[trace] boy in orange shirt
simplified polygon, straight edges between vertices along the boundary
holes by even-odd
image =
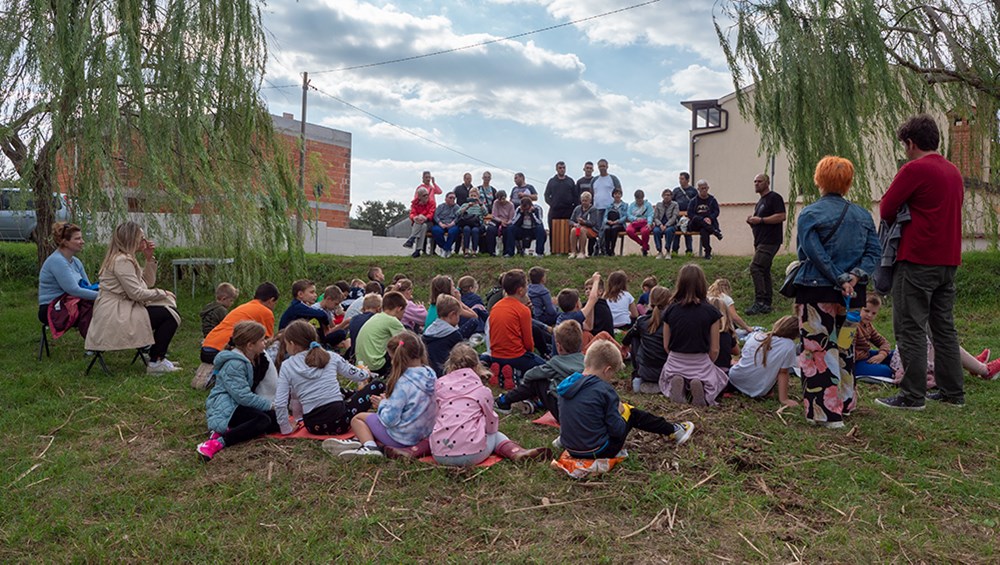
[[[527,280],[524,272],[518,268],[507,272],[503,275],[501,284],[506,296],[494,305],[489,316],[489,332],[490,354],[481,356],[482,361],[488,366],[495,362],[503,366],[508,366],[517,371],[522,373],[536,366],[544,364],[545,360],[533,353],[534,343],[532,332],[532,311],[524,302],[527,291]]]
[[[265,282],[258,286],[252,300],[233,309],[203,340],[200,356],[202,363],[213,363],[216,355],[228,344],[236,324],[242,321],[256,321],[264,326],[267,338],[272,338],[275,323],[274,310],[279,294],[278,288],[272,282]]]

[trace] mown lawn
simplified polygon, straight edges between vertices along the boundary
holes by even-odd
[[[0,471],[0,558],[1,562],[132,561],[261,562],[378,561],[562,562],[581,559],[609,562],[997,562],[1000,510],[999,383],[968,378],[965,409],[931,404],[923,413],[896,413],[875,407],[873,398],[890,390],[862,384],[862,404],[843,431],[810,429],[796,410],[777,414],[778,401],[727,397],[720,408],[696,409],[673,405],[661,397],[633,395],[625,378],[617,386],[624,399],[673,419],[692,419],[698,427],[690,443],[674,450],[659,438],[636,432],[626,444],[632,457],[611,473],[591,482],[574,482],[541,463],[501,463],[490,468],[461,471],[397,461],[337,461],[324,454],[318,442],[260,440],[224,451],[206,466],[192,448],[205,437],[204,393],[189,389],[200,337],[197,312],[210,298],[207,285],[192,299],[189,288],[178,297],[184,321],[170,353],[186,370],[166,377],[147,377],[125,352],[107,355],[114,376],[82,374],[87,363],[79,336],[71,333],[52,344],[52,357],[37,361],[36,282],[0,267],[0,334],[6,337],[0,360],[6,382],[2,388]],[[424,298],[431,275],[476,275],[484,291],[503,268],[532,266],[528,260],[309,257],[307,276],[323,283],[363,276],[369,264],[381,263],[390,279],[395,272],[409,272]],[[990,345],[1000,354],[1000,302],[994,277],[1000,270],[1000,253],[972,253],[960,271],[960,297],[956,315],[964,346],[975,353]],[[552,257],[534,261],[550,268],[550,289],[577,286],[593,271],[627,270],[635,295],[642,277],[652,273],[669,282],[683,262],[630,257],[580,261]],[[721,275],[732,279],[738,306],[748,307],[752,293],[746,259],[721,257],[704,265],[710,279]],[[557,433],[516,415],[502,418],[501,430],[528,446],[548,444]],[[885,309],[878,325],[890,337],[891,308]],[[783,312],[749,318],[753,324],[768,325]],[[292,275],[278,284],[287,293]]]

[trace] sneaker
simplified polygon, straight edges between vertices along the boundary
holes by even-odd
[[[663,255],[662,251],[658,251],[656,255],[655,254],[655,259],[660,260],[664,258],[664,253]]]
[[[714,233],[719,240],[721,240],[723,239],[723,235],[720,229],[716,229],[714,232]]]
[[[511,408],[519,413],[523,415],[529,415],[533,414],[536,410],[536,405],[529,401],[519,401],[511,404]]]
[[[360,448],[344,451],[339,454],[338,457],[346,459],[373,457],[383,458],[384,454],[377,448],[373,448],[365,446],[361,446]]]
[[[691,379],[689,386],[692,399],[690,404],[700,407],[707,407],[708,403],[705,394],[703,382],[697,379]]]
[[[561,437],[556,437],[551,443],[553,450],[558,452],[564,450],[564,447],[561,441]]]
[[[158,361],[151,361],[147,366],[147,374],[162,374],[180,370],[180,368],[176,366],[167,359],[164,358]]]
[[[762,314],[762,309],[761,311],[762,304],[755,302],[751,307],[747,308],[744,312],[744,314],[749,315],[753,315]]]
[[[678,424],[674,424],[675,428],[675,432],[667,436],[669,440],[674,442],[675,446],[679,446],[686,442],[691,436],[695,427],[694,422],[686,421]]]
[[[511,413],[513,407],[505,401],[505,395],[501,395],[495,399],[494,404],[494,410],[498,413],[506,415]]]
[[[983,379],[990,380],[996,380],[1000,374],[1000,358],[999,358],[987,363],[987,374]]]
[[[197,452],[202,458],[206,462],[210,461],[218,452],[224,449],[224,445],[219,441],[215,439],[210,439],[198,445],[196,449]]]
[[[403,247],[406,248],[411,248],[413,247],[415,242],[415,238],[411,237],[410,237],[403,243]]]
[[[949,405],[957,407],[964,407],[965,403],[964,398],[945,397],[941,392],[934,392],[926,395],[927,399],[940,402]]]
[[[349,440],[334,438],[328,438],[322,442],[322,449],[331,455],[336,456],[346,451],[359,449],[363,446],[358,440]]]
[[[671,253],[668,252],[664,254],[664,259],[669,260],[673,259]]]
[[[896,396],[876,399],[875,402],[880,405],[885,407],[898,409],[913,410],[917,411],[924,410],[925,404],[923,400],[919,401],[912,401],[907,399],[901,394],[897,394]]]
[[[639,393],[644,394],[654,394],[658,395],[661,394],[658,383],[644,381],[640,383],[639,389]]]
[[[421,250],[417,249],[419,250],[415,250],[411,255],[412,258],[416,258],[420,257],[421,253]]]
[[[569,259],[575,259],[577,258],[577,254],[575,253],[570,253],[568,256]]]
[[[576,258],[579,259],[585,259],[589,256],[585,255],[587,254],[582,253],[578,254]]]
[[[822,427],[830,429],[838,429],[844,427],[844,421],[822,421],[810,419],[807,418],[807,422],[811,425]]]
[[[219,439],[223,436],[217,432],[213,431],[212,431],[209,436],[209,440],[217,440]]]
[[[976,360],[982,363],[987,363],[991,354],[991,350],[989,348],[985,348],[979,355],[975,356]]]
[[[632,379],[632,388],[634,393],[639,393],[641,388],[642,380],[640,377],[636,377]]]

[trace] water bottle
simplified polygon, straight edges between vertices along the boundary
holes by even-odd
[[[846,316],[845,320],[839,331],[837,343],[839,348],[845,350],[849,350],[853,347],[856,331],[861,319],[859,311],[849,311]]]

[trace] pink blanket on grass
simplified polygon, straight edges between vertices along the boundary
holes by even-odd
[[[503,460],[499,455],[492,454],[474,467],[489,467]],[[440,465],[434,460],[433,456],[429,455],[418,459],[420,462],[432,465]]]
[[[539,425],[555,427],[557,429],[561,427],[552,414],[552,413],[547,411],[544,415],[532,421],[532,423]]]

